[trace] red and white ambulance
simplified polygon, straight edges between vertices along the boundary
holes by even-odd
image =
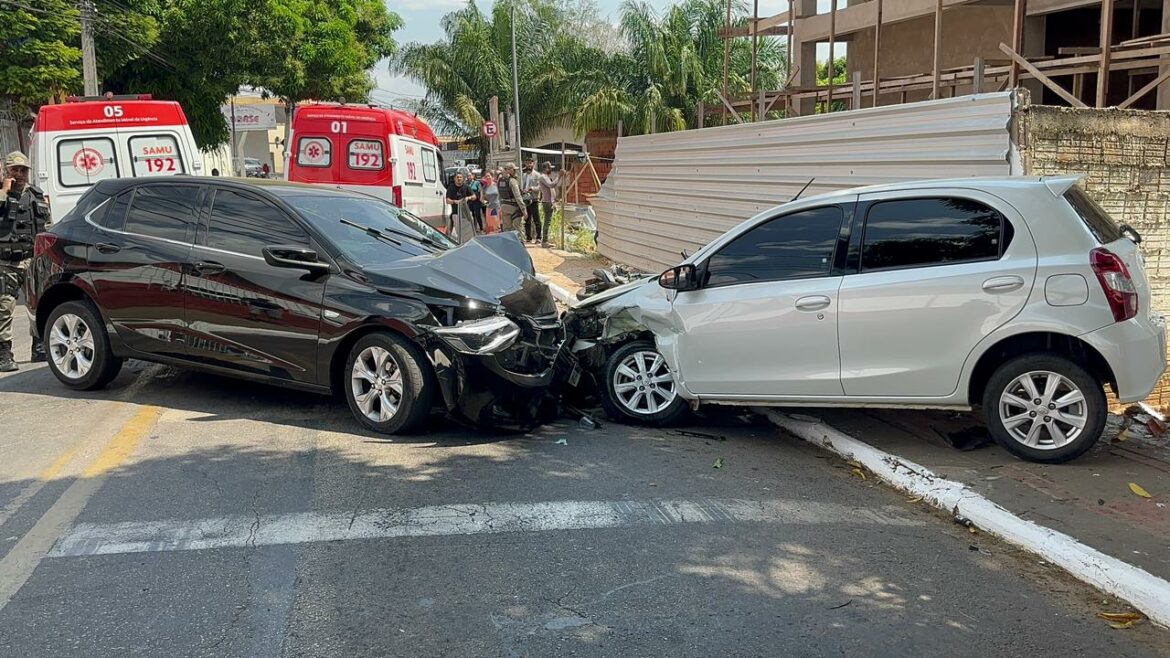
[[[355,190],[381,197],[437,226],[444,225],[446,192],[442,179],[442,165],[438,141],[429,125],[416,115],[400,110],[364,105],[316,103],[297,107],[293,119],[287,180],[331,185]]]
[[[33,182],[48,195],[54,217],[61,217],[72,209],[81,195],[98,181],[113,178],[202,174],[202,161],[183,110],[177,102],[152,100],[149,95],[111,96],[80,99],[71,98],[67,103],[42,106],[38,111],[31,134],[30,155]]]

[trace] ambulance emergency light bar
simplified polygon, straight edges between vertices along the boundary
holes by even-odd
[[[132,94],[116,95],[108,91],[105,95],[97,96],[70,96],[66,98],[66,102],[72,103],[90,101],[122,101],[135,100],[146,101],[153,100],[152,94]]]

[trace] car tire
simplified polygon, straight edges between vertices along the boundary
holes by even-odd
[[[1007,362],[993,373],[983,394],[983,409],[991,435],[999,445],[1022,459],[1043,463],[1059,463],[1071,460],[1083,454],[1097,442],[1104,430],[1107,418],[1107,402],[1102,382],[1076,363],[1064,357],[1050,354],[1033,354],[1015,358]]]
[[[598,385],[600,401],[608,416],[616,422],[650,425],[667,425],[679,420],[687,412],[687,403],[678,393],[678,386],[665,361],[652,342],[646,341],[634,341],[620,347],[611,354],[602,369]]]
[[[60,382],[71,389],[85,391],[103,388],[118,376],[123,364],[123,359],[114,356],[104,322],[98,312],[90,302],[82,300],[63,303],[51,312],[45,326],[43,340],[49,368]]]
[[[343,381],[345,396],[351,412],[362,425],[378,433],[391,434],[403,434],[417,430],[428,418],[433,405],[434,393],[437,387],[425,356],[417,346],[397,334],[381,332],[368,335],[356,341],[347,358]]]

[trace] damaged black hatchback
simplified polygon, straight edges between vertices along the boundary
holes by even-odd
[[[532,262],[515,232],[481,237],[459,246],[412,214],[378,199],[344,190],[284,183],[183,177],[168,179],[121,179],[98,182],[75,209],[38,237],[30,279],[29,298],[37,333],[44,338],[51,371],[66,386],[83,391],[109,384],[127,358],[160,362],[317,392],[343,394],[357,420],[377,432],[398,433],[417,429],[437,406],[474,424],[527,430],[556,413],[554,385],[566,363],[564,330],[548,287],[535,279]]]

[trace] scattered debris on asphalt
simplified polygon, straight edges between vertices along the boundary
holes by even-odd
[[[569,441],[565,438],[560,438],[562,439],[558,439],[555,443],[557,445],[567,446]]]
[[[1152,498],[1151,494],[1147,491],[1141,486],[1135,483],[1131,482],[1128,485],[1131,491],[1135,494],[1141,497],[1146,498]]]
[[[1115,613],[1109,612],[1099,612],[1097,617],[1109,622],[1111,627],[1115,629],[1127,629],[1132,627],[1138,622],[1145,618],[1142,614],[1134,612]]]
[[[711,440],[725,441],[727,440],[726,436],[686,430],[675,430],[671,433],[681,436],[686,437],[701,438]]]
[[[725,463],[724,458],[720,457],[715,460],[713,467],[715,469],[722,469]]]
[[[599,428],[599,424],[591,417],[587,415],[583,415],[580,419],[578,425],[583,429],[591,430],[595,430]]]
[[[845,602],[841,604],[828,608],[828,610],[834,610],[843,608],[849,605],[853,602],[853,599],[850,599]]]

